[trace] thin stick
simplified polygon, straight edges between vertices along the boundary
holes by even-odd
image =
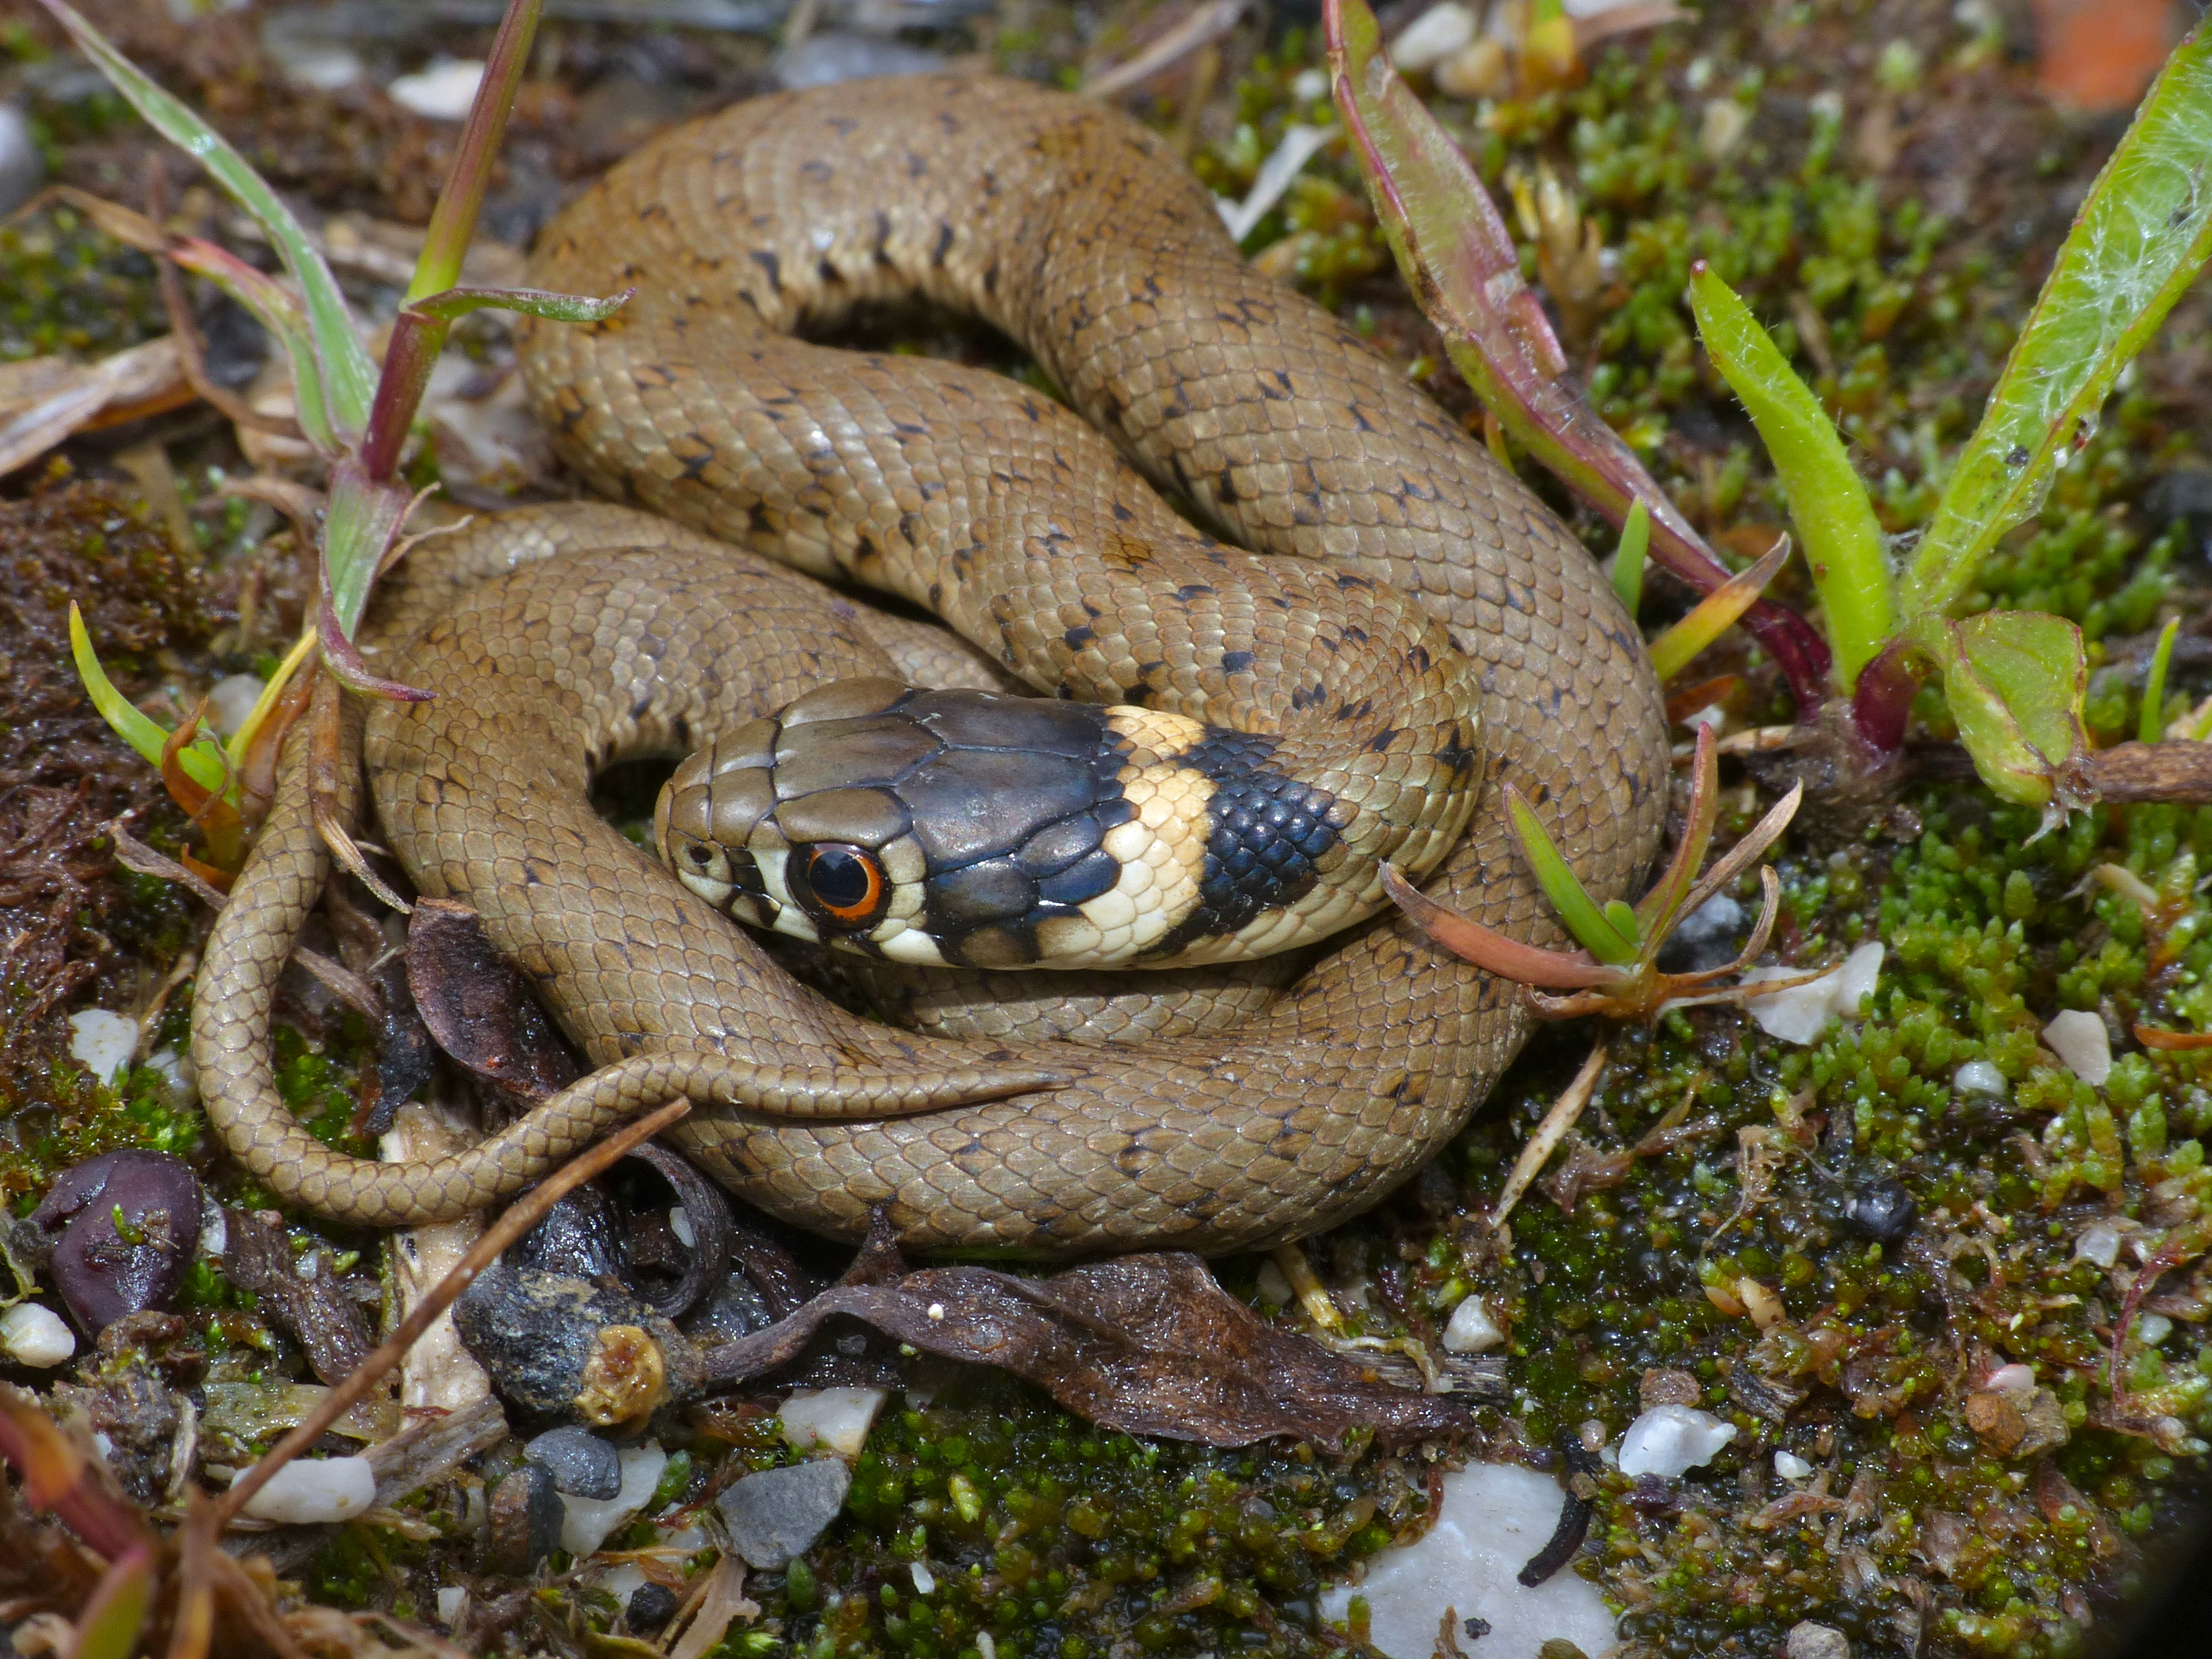
[[[1489,1219],[1493,1230],[1503,1225],[1521,1198],[1578,1118],[1593,1095],[1608,1054],[1607,1042],[1600,1040],[1569,1086],[1547,1111],[1516,1159],[1498,1206]]]
[[[573,1160],[508,1208],[400,1324],[392,1335],[325,1396],[320,1405],[231,1486],[218,1502],[214,1514],[217,1528],[228,1524],[276,1472],[324,1433],[345,1412],[398,1364],[428,1326],[470,1287],[478,1275],[543,1217],[559,1199],[689,1113],[690,1102],[678,1099],[629,1124]]]

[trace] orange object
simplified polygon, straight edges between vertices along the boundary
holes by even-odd
[[[2039,38],[2039,79],[2043,88],[2059,105],[2092,113],[2131,110],[2163,64],[2175,37],[2175,15],[2170,0],[2034,0]]]

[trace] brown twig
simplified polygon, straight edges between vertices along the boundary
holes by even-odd
[[[428,1326],[468,1289],[480,1273],[538,1223],[558,1200],[688,1114],[690,1103],[678,1099],[629,1124],[576,1158],[510,1206],[377,1349],[217,1501],[213,1512],[217,1527],[227,1525],[278,1470],[319,1437],[397,1364]]]

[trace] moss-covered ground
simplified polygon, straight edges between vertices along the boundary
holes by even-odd
[[[1886,799],[1809,811],[1779,854],[1788,905],[1775,959],[1810,964],[1878,938],[1887,955],[1866,1018],[1794,1048],[1726,1007],[1679,1011],[1646,1030],[1547,1032],[1444,1158],[1376,1212],[1306,1247],[1354,1332],[1436,1342],[1453,1306],[1479,1294],[1505,1326],[1512,1400],[1482,1411],[1487,1453],[1553,1463],[1562,1441],[1615,1439],[1649,1398],[1695,1398],[1738,1431],[1715,1461],[1674,1484],[1601,1474],[1580,1571],[1602,1587],[1644,1655],[1776,1655],[1788,1626],[1808,1617],[1846,1631],[1866,1653],[2058,1656],[2094,1651],[2209,1494],[2212,1097],[2197,1051],[2147,1048],[2134,1032],[2212,1030],[2212,811],[2100,809],[2048,836],[1945,764],[1941,705],[1924,700],[1927,774]],[[1698,257],[1738,286],[1840,419],[1889,532],[1919,527],[2113,127],[2058,118],[2032,94],[2021,24],[1999,8],[1820,3],[1733,7],[1600,47],[1578,88],[1436,103],[1503,201],[1596,404],[1724,550],[1760,552],[1786,517],[1755,439],[1697,349],[1681,291]],[[1389,1456],[1283,1445],[1226,1453],[1097,1432],[1015,1383],[966,1375],[884,1413],[859,1462],[846,1512],[814,1553],[748,1585],[763,1613],[725,1652],[1022,1659],[1339,1649],[1315,1611],[1316,1588],[1424,1521],[1436,1469],[1474,1444]],[[2148,629],[2172,613],[2199,639],[2205,599],[2207,304],[2185,300],[2040,510],[1983,568],[1975,604],[2055,610],[2081,623],[2093,650],[2092,726],[2102,741],[2133,734]],[[63,909],[33,885],[68,961],[98,964],[8,1024],[0,1186],[21,1204],[67,1162],[118,1144],[176,1149],[224,1181],[197,1110],[151,1066],[99,1086],[69,1065],[61,1018],[93,1000],[140,1006],[191,939],[181,902],[104,863],[88,838]],[[1390,270],[1347,156],[1322,153],[1246,245],[1267,268],[1342,311],[1473,425],[1480,418]],[[112,350],[160,329],[147,270],[64,214],[0,233],[0,357]],[[1228,43],[1212,87],[1187,71],[1156,83],[1147,111],[1218,191],[1241,197],[1291,121],[1328,118],[1310,39],[1249,28]],[[283,94],[235,13],[202,32],[143,21],[135,49],[274,157],[285,133],[337,131],[329,100]],[[429,137],[377,105],[279,171],[319,200],[415,220]],[[356,1528],[305,1570],[318,1596],[422,1613],[445,1581],[488,1588],[471,1546],[419,1546]],[[211,610],[116,611],[103,644],[150,696],[173,650],[208,673],[244,665],[283,631],[207,635],[242,609],[236,554],[209,574]],[[108,483],[33,497],[11,481],[0,512],[44,515],[41,547],[88,559],[114,608],[162,538]],[[134,130],[109,106],[35,77],[49,35],[0,33],[58,172],[119,191]],[[1139,23],[1139,9],[1008,3],[952,43],[1062,79]],[[738,1471],[786,1457],[763,1415],[739,1405],[665,1422],[663,1440],[688,1455],[655,1500],[673,1516]],[[358,1024],[295,1012],[280,1058],[288,1095],[328,1135],[343,1133],[367,1054]],[[1534,1122],[1601,1034],[1613,1062],[1574,1138],[1500,1235],[1482,1221]],[[219,1374],[301,1376],[300,1358],[226,1287],[202,1274],[189,1317]],[[556,23],[539,111],[579,108],[617,73],[610,31]],[[615,1605],[553,1576],[510,1639],[591,1651]],[[656,46],[690,97],[732,95],[755,84],[759,51],[676,32]],[[173,438],[203,544],[222,553],[242,527],[206,469],[235,462],[201,426]],[[1703,667],[1738,725],[1787,718],[1789,703],[1754,651],[1730,643]],[[2099,1018],[2117,1057],[2100,1087],[2062,1066],[2040,1034],[2065,1009]],[[80,769],[119,806],[152,803],[114,750]],[[2212,690],[2201,647],[2185,643],[2165,718]],[[1770,799],[1754,778],[1731,775],[1723,842]],[[2032,1366],[2034,1396],[1999,1403],[1980,1384],[2002,1365]],[[40,708],[81,746],[94,742],[82,707]],[[173,995],[149,1052],[175,1043],[188,987]],[[1260,1262],[1222,1263],[1224,1281],[1257,1296]],[[560,158],[525,112],[522,154]],[[1656,626],[1683,596],[1655,589],[1645,619]],[[77,446],[80,469],[111,472],[107,450]],[[27,637],[52,654],[51,604]]]

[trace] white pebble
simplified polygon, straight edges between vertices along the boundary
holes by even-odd
[[[2070,1009],[2060,1013],[2044,1029],[2045,1041],[2054,1054],[2081,1080],[2100,1088],[2107,1082],[2112,1067],[2109,1035],[2102,1019],[2094,1012]]]
[[[1494,1348],[1505,1340],[1505,1334],[1491,1313],[1483,1297],[1469,1296],[1454,1309],[1442,1337],[1443,1347],[1454,1353],[1481,1353]]]
[[[2035,1386],[2035,1374],[2033,1367],[2024,1364],[2012,1363],[1996,1367],[1981,1383],[1983,1390],[2008,1395],[2017,1394],[2032,1395]]]
[[[871,1388],[843,1387],[795,1391],[783,1404],[780,1414],[783,1435],[787,1443],[798,1450],[821,1445],[848,1459],[860,1455],[874,1419],[886,1398],[886,1390]]]
[[[440,1589],[436,1595],[437,1615],[440,1622],[450,1631],[456,1626],[467,1603],[469,1591],[461,1586],[447,1586]]]
[[[933,1573],[924,1562],[917,1561],[911,1564],[910,1571],[916,1595],[927,1596],[934,1593],[937,1584]]]
[[[680,1243],[687,1248],[696,1247],[696,1232],[685,1206],[675,1205],[669,1210],[668,1216],[671,1231]]]
[[[249,673],[238,673],[219,679],[208,692],[210,712],[218,734],[227,738],[238,733],[264,690],[266,683],[258,677]]]
[[[978,1632],[975,1639],[977,1648],[981,1659],[997,1659],[994,1638],[988,1631]]]
[[[112,1083],[129,1064],[136,1051],[141,1033],[135,1019],[102,1009],[87,1009],[70,1015],[70,1054],[101,1083]]]
[[[365,1457],[351,1456],[295,1461],[282,1467],[245,1504],[245,1512],[258,1518],[289,1524],[325,1524],[346,1519],[368,1510],[374,1503],[376,1482],[373,1467]]]
[[[1776,1474],[1783,1479],[1794,1481],[1807,1480],[1814,1472],[1814,1468],[1808,1462],[1786,1450],[1777,1450],[1772,1459]]]
[[[2133,1339],[2147,1347],[2155,1347],[2160,1345],[2171,1333],[2172,1327],[2172,1321],[2164,1315],[2151,1313],[2138,1316],[2130,1334]]]
[[[1444,0],[1425,12],[1396,37],[1389,50],[1390,63],[1402,72],[1426,70],[1472,43],[1479,27],[1474,10],[1455,0]]]
[[[76,1352],[75,1337],[67,1324],[56,1313],[39,1304],[27,1301],[8,1310],[0,1318],[0,1346],[15,1363],[39,1369],[49,1369],[68,1360]]]
[[[481,61],[441,58],[417,73],[401,76],[392,82],[388,89],[393,100],[413,112],[434,119],[459,121],[469,113],[487,66]]]
[[[1819,1039],[1832,1016],[1855,1020],[1876,982],[1886,949],[1880,942],[1869,942],[1853,950],[1837,968],[1807,983],[1751,1000],[1747,1006],[1753,1020],[1766,1032],[1794,1045],[1808,1046]],[[1790,968],[1760,968],[1747,970],[1741,976],[1743,983],[1756,984],[1796,977],[1804,970]]]
[[[665,1451],[656,1440],[647,1440],[620,1450],[621,1485],[616,1498],[595,1501],[566,1494],[560,1495],[565,1510],[561,1539],[562,1547],[578,1559],[594,1553],[610,1534],[635,1516],[652,1496],[669,1462]]]
[[[1714,939],[1732,938],[1741,930],[1747,915],[1740,902],[1726,893],[1717,893],[1679,921],[1672,936],[1674,942],[1685,945],[1703,943]]]
[[[1294,100],[1303,105],[1316,103],[1330,94],[1330,82],[1328,76],[1318,68],[1309,68],[1300,72],[1292,82],[1291,90]]]
[[[1737,1436],[1736,1427],[1705,1412],[1669,1403],[1648,1410],[1630,1425],[1620,1444],[1619,1466],[1622,1473],[1634,1477],[1648,1474],[1672,1479],[1707,1462]]]
[[[0,217],[14,212],[38,190],[45,178],[44,160],[32,133],[28,118],[13,104],[0,101]]]
[[[1271,1259],[1262,1262],[1256,1275],[1255,1286],[1261,1302],[1277,1306],[1286,1306],[1293,1300],[1294,1292],[1278,1266]]]
[[[1533,1589],[1516,1582],[1522,1565],[1549,1540],[1559,1517],[1562,1493],[1554,1480],[1516,1466],[1475,1464],[1444,1475],[1443,1504],[1436,1523],[1414,1544],[1385,1548],[1371,1558],[1363,1583],[1331,1588],[1321,1600],[1323,1618],[1342,1620],[1352,1595],[1364,1595],[1371,1608],[1371,1644],[1391,1659],[1432,1659],[1441,1617],[1449,1606],[1461,1620],[1476,1617],[1489,1623],[1490,1633],[1467,1650],[1485,1659],[1534,1659],[1541,1644],[1555,1638],[1573,1643],[1588,1655],[1604,1655],[1615,1645],[1614,1622],[1596,1587],[1569,1568]]]
[[[188,1100],[197,1097],[197,1068],[188,1055],[173,1047],[165,1047],[149,1055],[146,1065],[159,1074],[173,1092],[182,1099]]]
[[[1953,1087],[1955,1093],[1980,1095],[2002,1098],[2007,1092],[2007,1084],[2002,1073],[1993,1063],[1986,1060],[1975,1060],[1961,1065],[1954,1074]]]
[[[2117,1261],[2122,1241],[2118,1230],[2106,1221],[2095,1221],[2086,1227],[2077,1239],[2075,1254],[2078,1258],[2087,1260],[2101,1268],[2110,1268]]]

